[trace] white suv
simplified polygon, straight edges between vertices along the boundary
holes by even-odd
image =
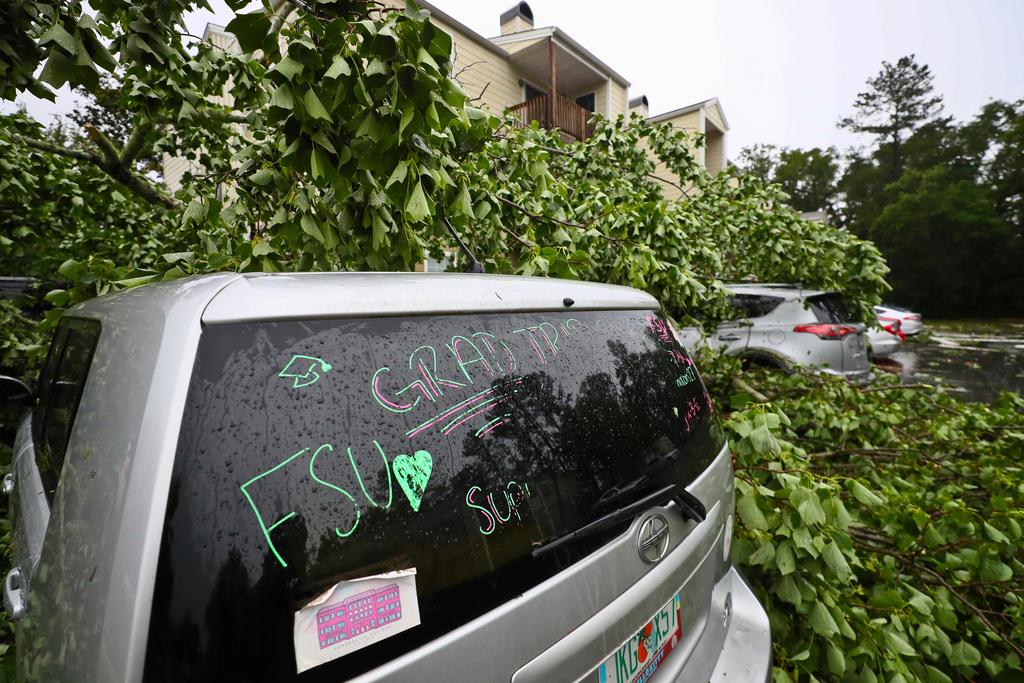
[[[839,293],[804,289],[797,285],[783,284],[730,284],[725,287],[732,294],[731,302],[744,317],[722,322],[706,344],[756,364],[787,368],[803,366],[856,381],[866,381],[871,375],[865,339],[865,324],[853,320]],[[684,342],[693,338],[691,333],[682,335]]]

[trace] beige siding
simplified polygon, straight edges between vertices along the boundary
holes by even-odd
[[[713,105],[706,108],[705,113],[707,120],[711,122],[719,131],[726,132],[726,126],[720,109],[717,105]]]
[[[664,195],[666,199],[678,199],[683,194],[679,187],[679,179],[667,168],[665,164],[656,159],[652,152],[648,151],[648,156],[655,164],[654,175],[659,178],[664,189]],[[667,123],[677,128],[691,132],[697,132],[701,130],[701,112],[696,110],[662,122]],[[699,165],[704,165],[705,161],[703,148],[692,149]]]
[[[164,153],[162,160],[162,170],[165,184],[172,193],[177,191],[181,186],[181,179],[185,172],[190,169],[190,161],[181,157],[174,157]]]
[[[526,20],[521,15],[516,15],[500,26],[500,35],[506,35],[525,31],[533,29],[533,24]]]
[[[709,127],[706,138],[705,161],[705,165],[709,173],[716,174],[720,172],[724,169],[725,165],[726,152],[725,147],[725,134],[724,134]]]
[[[501,44],[503,45],[500,46],[510,54],[514,53],[536,44],[542,41],[546,42],[549,38],[544,37],[542,38],[537,38]]]
[[[475,40],[441,21],[434,19],[436,25],[450,34],[453,39],[455,54],[454,72],[463,88],[471,98],[481,98],[473,103],[477,106],[481,106],[499,114],[507,108],[521,102],[523,92],[518,78],[507,61]]]
[[[609,115],[608,98],[608,91],[607,82],[601,84],[594,89],[595,99],[595,113],[603,115],[607,117]]]
[[[613,80],[611,83],[611,110],[609,114],[609,118],[616,118],[627,113],[627,109],[628,97],[626,88],[620,84]]]

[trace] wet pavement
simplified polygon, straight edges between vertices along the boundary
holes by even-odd
[[[943,384],[967,400],[978,401],[992,401],[1003,389],[1024,393],[1024,320],[930,322],[926,320],[925,332],[909,339],[902,349],[878,364],[879,368],[899,373],[905,383],[918,383]]]

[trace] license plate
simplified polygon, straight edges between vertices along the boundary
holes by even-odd
[[[681,610],[681,592],[679,592],[656,613],[636,633],[605,660],[588,679],[600,683],[643,683],[650,678],[681,639],[682,635]]]

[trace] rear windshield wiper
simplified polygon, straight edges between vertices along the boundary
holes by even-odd
[[[670,484],[632,503],[609,513],[577,529],[536,548],[531,553],[534,558],[541,557],[569,544],[595,535],[635,515],[648,507],[670,500],[676,503],[684,517],[698,524],[706,519],[707,512],[705,506],[694,496],[677,484]]]

